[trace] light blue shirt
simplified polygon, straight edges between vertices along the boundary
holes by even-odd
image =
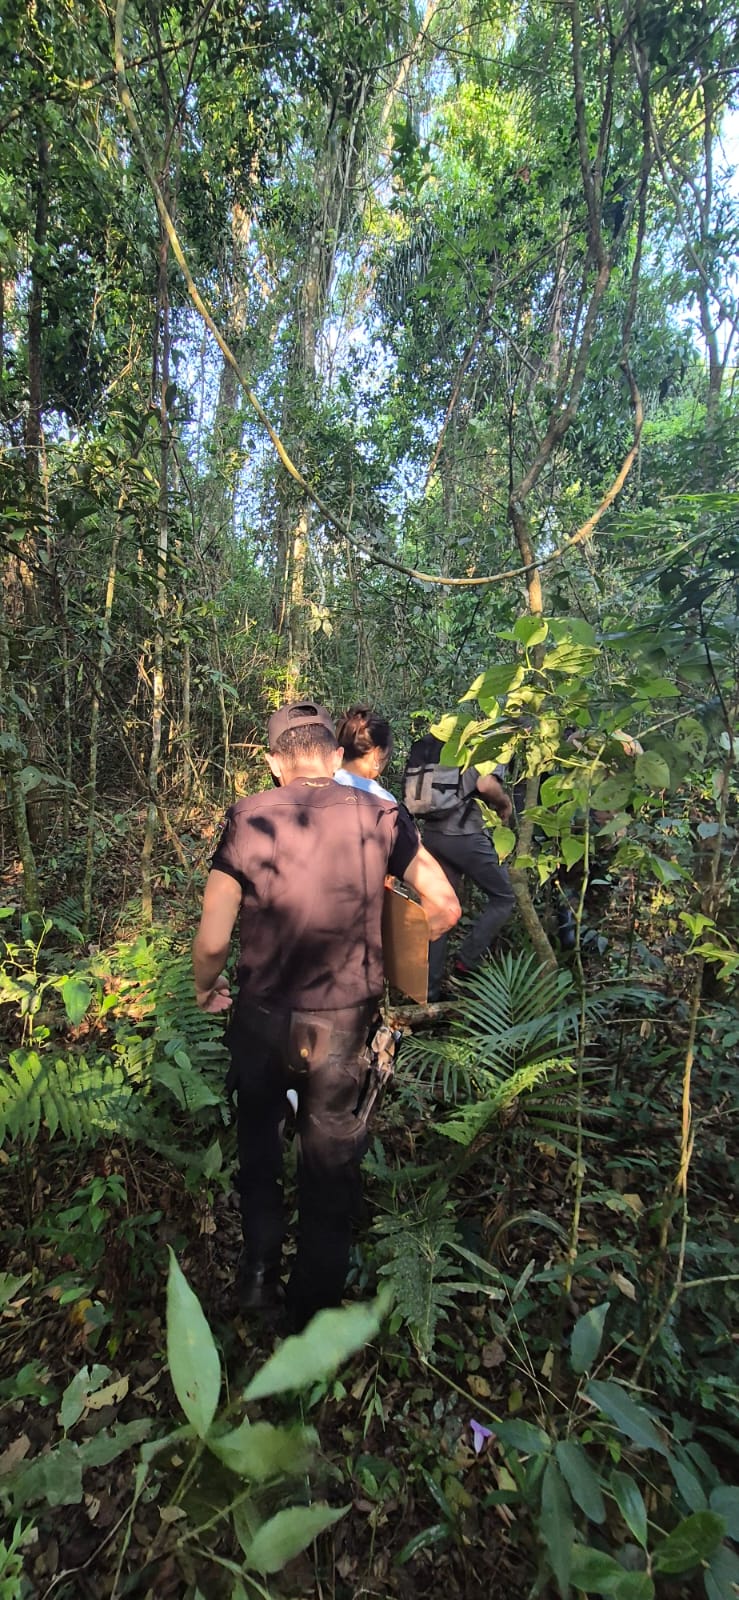
[[[397,804],[395,797],[391,792],[384,788],[373,779],[367,778],[341,768],[334,775],[334,781],[344,786],[354,787],[374,794],[379,797]]]

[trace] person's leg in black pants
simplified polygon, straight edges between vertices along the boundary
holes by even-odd
[[[320,1037],[309,1061],[307,1076],[300,1072],[290,1078],[299,1095],[297,1126],[299,1142],[298,1173],[299,1230],[297,1255],[287,1290],[288,1309],[294,1329],[301,1329],[318,1309],[340,1304],[348,1268],[353,1226],[361,1199],[360,1163],[367,1146],[367,1129],[355,1113],[370,1065],[366,1036],[377,1005],[373,1002],[340,1011],[304,1014],[305,1018],[329,1027],[328,1033]],[[293,1032],[298,1036],[301,1013],[293,1013]],[[291,1048],[291,1067],[296,1058]]]
[[[469,970],[474,968],[488,949],[492,940],[512,914],[515,901],[508,871],[499,862],[488,831],[465,834],[435,834],[427,828],[423,837],[426,847],[438,861],[456,889],[461,876],[466,876],[488,895],[487,903],[460,946],[456,956],[460,965]],[[444,967],[445,939],[431,942],[429,949],[429,998],[437,997]]]
[[[237,1008],[228,1041],[232,1062],[228,1086],[237,1093],[237,1134],[239,1165],[237,1185],[239,1191],[244,1248],[238,1272],[237,1297],[244,1308],[261,1306],[276,1298],[284,1233],[284,1213],[282,1179],[282,1136],[288,1075],[285,1050],[290,1016],[263,1008],[241,1004]]]
[[[428,1000],[433,1003],[439,998],[444,971],[448,934],[445,934],[429,943],[428,972]],[[441,836],[433,836],[429,839],[429,829],[424,833],[424,844],[440,865],[454,890],[458,895],[463,874],[441,853]]]

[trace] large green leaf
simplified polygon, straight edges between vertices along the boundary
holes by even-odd
[[[495,1423],[494,1432],[504,1445],[508,1445],[524,1454],[538,1455],[548,1452],[551,1446],[550,1437],[545,1431],[533,1424],[524,1421],[506,1420]]]
[[[278,1475],[301,1474],[309,1463],[311,1446],[318,1441],[313,1429],[277,1427],[265,1421],[250,1422],[244,1421],[238,1428],[217,1436],[208,1436],[208,1449],[232,1471],[248,1479],[259,1482]]]
[[[512,630],[514,638],[525,647],[531,647],[543,642],[546,638],[548,633],[548,623],[543,617],[527,614],[518,618],[514,625]]]
[[[707,1499],[701,1484],[693,1472],[683,1463],[672,1457],[669,1462],[669,1466],[680,1494],[683,1500],[691,1512],[705,1510],[707,1506]]]
[[[93,995],[90,985],[80,977],[67,977],[59,986],[68,1020],[74,1026],[78,1026],[84,1017],[91,1003]]]
[[[542,1496],[539,1520],[539,1532],[546,1547],[548,1558],[562,1596],[566,1596],[569,1588],[571,1560],[574,1541],[574,1527],[571,1512],[571,1501],[565,1482],[554,1459],[550,1458],[545,1466],[542,1484]]]
[[[99,1389],[111,1375],[111,1369],[104,1365],[95,1364],[92,1368],[84,1367],[74,1376],[63,1393],[61,1404],[57,1419],[66,1433],[74,1426],[84,1412],[89,1396]]]
[[[739,1558],[734,1550],[728,1545],[724,1544],[713,1554],[708,1568],[704,1572],[704,1583],[707,1600],[736,1600],[736,1594],[739,1587]]]
[[[739,1487],[722,1485],[713,1489],[710,1494],[709,1503],[709,1508],[725,1519],[728,1537],[739,1542]]]
[[[664,1456],[668,1453],[666,1444],[648,1413],[643,1407],[634,1402],[622,1387],[611,1381],[591,1380],[584,1392],[610,1420],[634,1443],[643,1448],[653,1449]]]
[[[515,847],[516,836],[513,830],[499,823],[494,829],[492,835],[493,845],[500,862],[504,861]]]
[[[215,1415],[221,1384],[220,1362],[211,1332],[198,1300],[188,1284],[170,1246],[169,1251],[170,1261],[167,1294],[167,1353],[171,1380],[181,1407],[200,1438],[205,1438]]]
[[[609,1302],[604,1302],[593,1307],[579,1318],[574,1327],[571,1338],[571,1365],[574,1373],[579,1375],[589,1373],[599,1351],[602,1339],[605,1322],[609,1307]]]
[[[632,779],[630,773],[619,773],[608,777],[601,781],[594,789],[591,796],[591,804],[597,809],[617,811],[622,809],[629,800],[632,790]]]
[[[662,756],[653,750],[646,750],[635,758],[635,773],[637,781],[646,788],[661,790],[670,786],[670,770],[667,763]]]
[[[647,1545],[647,1515],[645,1503],[639,1486],[631,1476],[615,1470],[610,1479],[610,1487],[625,1523],[632,1535],[644,1549]]]
[[[709,1560],[723,1540],[726,1530],[724,1518],[711,1511],[701,1511],[686,1517],[668,1537],[653,1550],[653,1566],[655,1570],[670,1574],[681,1574]]]
[[[599,1525],[605,1521],[606,1510],[599,1482],[582,1446],[576,1440],[558,1441],[556,1448],[556,1459],[573,1499],[589,1520]]]
[[[524,671],[519,662],[513,662],[492,667],[479,675],[461,700],[461,704],[471,700],[478,699],[485,710],[489,708],[483,703],[507,695],[523,681]]]
[[[13,1508],[16,1512],[27,1504],[41,1501],[50,1508],[81,1503],[83,1495],[82,1476],[83,1461],[79,1447],[70,1440],[64,1438],[55,1448],[19,1469],[5,1480],[4,1488],[12,1498]]]
[[[374,1302],[319,1312],[301,1334],[286,1339],[250,1382],[243,1398],[248,1401],[304,1387],[333,1375],[340,1364],[377,1334],[389,1302],[389,1295],[381,1295]]]
[[[260,1527],[246,1555],[247,1565],[264,1574],[277,1572],[304,1549],[322,1532],[336,1523],[351,1508],[347,1505],[336,1509],[320,1503],[310,1506],[297,1506],[284,1509],[278,1512]]]
[[[651,1600],[654,1595],[654,1585],[648,1573],[626,1571],[613,1557],[602,1551],[589,1547],[577,1545],[572,1550],[571,1576],[574,1587],[582,1591],[615,1598],[615,1600]]]

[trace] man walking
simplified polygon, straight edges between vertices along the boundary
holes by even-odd
[[[228,1084],[238,1095],[239,1185],[244,1243],[237,1288],[241,1308],[262,1308],[278,1303],[284,1223],[282,1184],[282,1128],[287,1088],[297,1088],[299,1238],[287,1295],[289,1323],[299,1330],[319,1308],[340,1303],[349,1259],[352,1221],[360,1194],[359,1165],[367,1143],[366,1129],[357,1115],[369,1066],[368,1040],[383,986],[381,919],[385,874],[399,876],[417,892],[428,918],[431,938],[437,938],[458,920],[461,908],[447,878],[419,841],[416,830],[395,802],[332,782],[342,757],[328,710],[309,700],[284,706],[269,719],[267,761],[278,787],[239,801],[229,810],[206,887],[200,925],[192,948],[197,1003],[207,1011],[221,1011],[232,1003],[223,969],[235,920],[239,916],[238,994],[228,1040],[232,1061]]]
[[[515,900],[507,869],[499,864],[479,801],[496,811],[503,823],[509,822],[513,805],[497,775],[481,776],[473,766],[464,770],[440,765],[442,741],[430,733],[412,744],[403,778],[403,799],[411,815],[424,821],[424,845],[439,863],[456,892],[464,875],[487,894],[487,902],[460,946],[454,968],[460,977],[474,968],[488,949],[492,940],[513,913]],[[430,944],[428,998],[431,1002],[439,998],[444,968],[447,932]]]

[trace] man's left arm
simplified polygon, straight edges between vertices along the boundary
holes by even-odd
[[[449,931],[461,918],[461,908],[458,898],[443,869],[422,843],[402,874],[403,881],[414,889],[426,914],[429,930],[429,939],[433,941]]]
[[[206,883],[200,924],[193,943],[192,956],[197,1004],[203,1010],[214,1013],[227,1009],[232,1003],[228,982],[222,970],[228,956],[233,928],[240,907],[242,891],[239,882],[228,873],[212,869]]]

